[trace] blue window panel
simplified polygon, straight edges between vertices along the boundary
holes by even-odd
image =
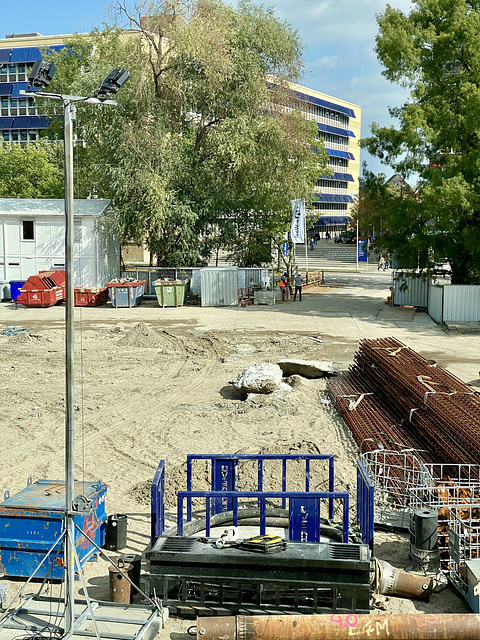
[[[20,96],[20,91],[26,91],[28,86],[28,82],[15,82],[17,83],[13,83],[12,91],[11,95],[13,96],[11,97],[27,97],[25,96]],[[39,91],[35,87],[34,91]]]
[[[13,124],[13,117],[0,117],[0,129],[11,129]]]
[[[353,160],[355,159],[353,154],[351,152],[347,152],[339,150],[336,150],[325,147],[325,149],[328,155],[332,157],[339,157],[348,159]]]
[[[340,105],[334,103],[329,101],[306,94],[301,92],[295,91],[295,96],[303,101],[309,102],[313,104],[327,108],[337,112],[345,114],[350,117],[355,118],[355,114],[353,110],[347,107]]]
[[[34,62],[41,58],[42,56],[38,48],[36,47],[18,47],[12,49],[10,63],[23,63]]]
[[[11,83],[0,83],[0,96],[11,95],[12,90],[13,88],[13,84]]]
[[[29,116],[17,116],[19,117],[14,117],[13,122],[13,127],[11,128],[20,129],[26,129],[30,128],[32,118]]]
[[[352,131],[337,127],[332,126],[317,122],[318,129],[321,131],[347,137],[356,137]]]
[[[43,116],[33,116],[32,115],[31,120],[30,128],[35,129],[44,129],[48,127],[50,120],[47,118]]]
[[[320,202],[341,203],[353,203],[354,201],[352,197],[348,195],[336,194],[319,194],[315,193],[314,195]]]
[[[316,226],[322,226],[335,225],[348,224],[351,222],[351,218],[348,216],[321,216],[315,223]]]
[[[0,64],[4,64],[10,62],[10,58],[12,50],[13,49],[0,49]]]
[[[333,176],[328,176],[324,175],[320,176],[321,179],[330,180],[337,180],[341,181],[354,182],[354,178],[350,175],[352,174],[335,172],[334,171]]]

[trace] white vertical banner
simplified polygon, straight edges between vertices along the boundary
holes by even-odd
[[[305,241],[305,201],[302,199],[297,199],[295,200],[291,200],[292,211],[291,238],[293,243],[303,244]]]

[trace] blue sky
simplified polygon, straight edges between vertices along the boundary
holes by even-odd
[[[371,121],[389,124],[387,107],[401,105],[407,95],[403,89],[386,81],[381,75],[382,68],[374,54],[375,38],[377,33],[376,14],[385,10],[386,2],[382,0],[275,0],[263,3],[273,8],[278,18],[289,22],[299,33],[307,48],[305,54],[306,72],[301,84],[362,106],[362,137],[369,135]],[[1,15],[0,38],[12,33],[38,32],[44,35],[86,32],[108,20],[108,7],[102,0],[82,0],[71,2],[63,0],[50,0],[46,3],[39,0],[23,0],[19,6],[11,0],[0,0]],[[388,177],[393,173],[375,158],[362,151],[361,159],[367,161],[369,170],[376,172],[384,171]],[[410,8],[411,0],[390,0],[391,5],[407,13]]]

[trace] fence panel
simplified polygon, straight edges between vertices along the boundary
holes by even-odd
[[[450,322],[461,321],[470,322],[475,322],[480,320],[480,285],[444,285],[443,315],[443,322]]]
[[[444,286],[430,284],[429,290],[428,305],[428,314],[435,322],[439,323],[443,323],[443,306]]]

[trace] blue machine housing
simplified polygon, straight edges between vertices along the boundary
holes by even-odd
[[[8,576],[30,577],[48,553],[48,557],[34,576],[41,579],[48,574],[49,578],[60,580],[64,578],[64,559],[63,540],[54,545],[64,531],[65,499],[65,481],[43,479],[32,483],[30,479],[26,487],[12,497],[6,492],[4,501],[0,505],[0,571]],[[91,501],[91,510],[86,513],[80,513],[74,517],[75,527],[75,546],[81,566],[98,551],[89,538],[99,547],[103,546],[105,539],[106,508],[105,503],[107,486],[100,481],[95,482],[77,481],[74,487],[74,495],[84,495]]]

